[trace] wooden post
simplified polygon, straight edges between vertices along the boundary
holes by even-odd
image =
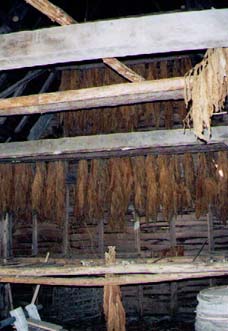
[[[9,214],[7,212],[3,218],[3,257],[4,259],[8,259],[11,255],[12,245],[12,220]]]
[[[214,244],[213,227],[213,217],[211,205],[209,205],[208,208],[207,220],[208,236],[208,251],[210,257],[211,255],[214,250]],[[215,285],[215,281],[211,278],[209,280],[209,285],[210,287]]]
[[[66,185],[66,194],[65,211],[65,218],[64,222],[63,237],[63,254],[66,256],[69,252],[69,212],[70,194],[70,188],[68,182]]]
[[[33,256],[37,256],[38,254],[38,229],[37,214],[34,214],[32,220],[33,224],[32,225],[32,254]]]
[[[141,257],[141,251],[140,232],[140,219],[135,210],[135,209],[133,210],[134,224],[135,243],[135,244],[138,256],[139,257]],[[138,312],[140,317],[144,316],[143,315],[143,295],[144,293],[143,289],[143,285],[138,284]]]
[[[101,258],[104,256],[104,221],[103,219],[99,221],[98,226],[98,246],[99,254]]]
[[[213,227],[213,218],[212,209],[210,205],[209,205],[207,217],[208,233],[208,246],[209,256],[214,250],[214,244]]]
[[[113,285],[105,285],[104,287],[103,304],[105,319],[106,319],[107,331],[124,331],[126,330],[125,326],[126,320],[125,312],[121,299],[121,291],[119,286]],[[106,265],[110,265],[114,264],[116,260],[116,256],[115,247],[113,246],[109,246],[108,249],[109,250],[105,255],[105,259]],[[111,276],[107,276],[105,277],[109,277]]]
[[[60,8],[51,3],[50,1],[46,0],[24,0],[28,3],[41,12],[46,15],[53,21],[63,26],[65,25],[69,25],[77,23],[77,21],[75,20]],[[139,75],[115,58],[102,58],[103,62],[112,69],[120,75],[124,77],[126,79],[132,82],[135,82],[145,80],[144,78]]]
[[[7,213],[3,216],[2,223],[2,254],[4,261],[4,263],[6,263],[8,258],[11,256],[12,252],[12,219],[11,214]],[[4,292],[5,298],[5,308],[4,315],[7,316],[9,311],[13,309],[13,301],[11,287],[10,283],[9,283],[5,285],[5,294]]]
[[[177,282],[171,282],[170,285],[170,307],[171,315],[173,315],[176,313],[178,304],[178,296],[177,298],[178,287]],[[173,217],[170,222],[170,241],[171,247],[175,247],[176,245],[176,219]]]

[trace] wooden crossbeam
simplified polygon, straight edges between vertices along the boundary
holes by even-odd
[[[0,70],[12,69],[17,68],[75,61],[92,60],[109,57],[118,57],[178,51],[210,48],[217,47],[228,47],[228,39],[227,35],[228,25],[228,13],[227,9],[215,9],[208,10],[152,15],[87,23],[83,23],[32,31],[25,31],[8,34],[4,34],[0,36]]]
[[[127,83],[75,90],[63,91],[41,94],[4,99],[0,99],[0,116],[8,116],[15,115],[57,112],[67,110],[73,110],[93,108],[108,106],[113,106],[163,100],[178,99],[183,99],[184,95],[184,77],[177,77],[175,78],[164,79],[158,80],[146,81],[138,83]]]
[[[213,136],[209,143],[203,144],[197,141],[194,135],[190,130],[186,130],[185,135],[183,129],[169,130],[158,130],[143,132],[139,132],[121,133],[101,135],[76,137],[19,142],[6,143],[0,144],[0,160],[10,161],[46,159],[55,159],[68,158],[77,159],[97,157],[104,157],[122,155],[122,152],[128,155],[132,155],[132,152],[136,152],[140,151],[145,154],[153,152],[162,153],[163,148],[173,147],[172,153],[178,153],[178,148],[182,147],[182,152],[188,151],[188,146],[199,147],[198,151],[206,150],[215,144],[217,150],[217,144],[220,143],[225,147],[228,141],[228,132],[227,127],[220,127],[213,127],[212,132]]]
[[[217,272],[224,273],[228,273],[228,262],[192,262],[186,263],[170,262],[162,263],[164,262],[152,263],[133,263],[125,264],[117,263],[109,265],[90,265],[88,266],[60,265],[55,266],[51,265],[38,265],[18,267],[9,266],[1,266],[0,273],[0,277],[7,276],[27,277],[30,276],[36,277],[45,276],[91,276],[110,275],[119,275],[142,274],[178,274],[176,273],[185,274],[195,274],[207,272],[210,273]]]
[[[206,271],[193,273],[191,272],[187,273],[159,274],[152,274],[124,275],[112,277],[104,278],[106,277],[69,277],[71,278],[63,277],[43,277],[39,276],[35,277],[31,276],[0,276],[0,282],[3,283],[30,284],[50,285],[55,286],[93,286],[116,285],[143,284],[152,283],[166,282],[187,279],[224,276],[228,274],[228,270],[227,269],[223,271]]]
[[[50,2],[51,1],[45,0],[24,0],[28,3],[47,16],[53,21],[58,23],[63,26],[65,25],[69,25],[77,23],[75,20],[64,11],[60,8]],[[126,79],[132,82],[136,82],[140,81],[145,80],[144,78],[132,70],[115,58],[104,58],[103,61],[104,63]]]

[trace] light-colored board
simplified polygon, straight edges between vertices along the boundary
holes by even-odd
[[[0,53],[0,70],[10,69],[49,64],[76,61],[90,60],[108,57],[120,57],[133,55],[158,53],[220,47],[228,47],[228,41],[227,35],[228,27],[228,13],[227,9],[211,9],[213,10],[194,11],[134,17],[69,25],[70,26],[55,27],[32,31],[26,31],[15,33],[0,35],[0,42],[1,46]]]
[[[137,103],[154,101],[175,99],[175,100],[184,98],[184,77],[174,77],[176,78],[162,79],[158,80],[144,81],[137,83],[133,83],[113,84],[113,85],[73,90],[39,94],[5,99],[0,99],[0,116],[23,115],[59,112],[59,111],[70,110],[88,109],[93,108],[109,106],[114,106]]]
[[[4,143],[0,144],[0,159],[3,160],[13,161],[43,158],[60,158],[64,156],[64,158],[70,157],[77,158],[77,157],[83,158],[98,152],[102,154],[106,152],[124,151],[129,153],[134,150],[141,149],[148,151],[148,149],[152,150],[158,148],[172,146],[181,146],[196,145],[204,147],[201,143],[197,141],[192,131],[188,130],[184,133],[184,129],[178,129],[176,130],[162,130],[143,132],[138,132],[122,133],[103,135],[88,136],[54,139],[39,140],[35,141],[16,142]],[[213,139],[206,145],[209,146],[216,143],[220,143],[228,141],[228,132],[227,127],[221,127],[212,128]]]

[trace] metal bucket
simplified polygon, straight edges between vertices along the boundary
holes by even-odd
[[[228,286],[220,286],[216,287],[212,287],[207,289],[202,290],[197,297],[198,303],[196,311],[196,315],[195,330],[198,331],[228,331]]]

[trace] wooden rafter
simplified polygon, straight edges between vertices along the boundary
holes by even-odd
[[[55,27],[32,31],[25,31],[1,35],[0,40],[1,47],[0,52],[0,70],[13,69],[17,68],[75,61],[92,60],[110,57],[118,57],[169,52],[178,51],[211,48],[216,47],[228,47],[228,40],[227,36],[228,24],[228,13],[227,9],[217,9],[215,10],[208,10],[144,16],[77,24],[59,27]]]
[[[175,99],[175,100],[184,98],[184,77],[177,77],[175,78],[147,81],[136,83],[127,83],[105,86],[74,90],[55,92],[5,99],[0,99],[0,116],[9,116],[14,115],[57,112],[67,110],[87,109],[91,108],[129,104],[154,101]]]
[[[51,1],[45,0],[25,0],[27,3],[34,7],[45,15],[49,17],[53,22],[56,22],[63,26],[64,25],[69,25],[77,23],[77,21],[76,21],[64,11],[60,8],[50,2]],[[132,82],[135,82],[145,80],[142,76],[139,75],[115,58],[105,58],[104,57],[103,62],[119,74],[128,80]]]

